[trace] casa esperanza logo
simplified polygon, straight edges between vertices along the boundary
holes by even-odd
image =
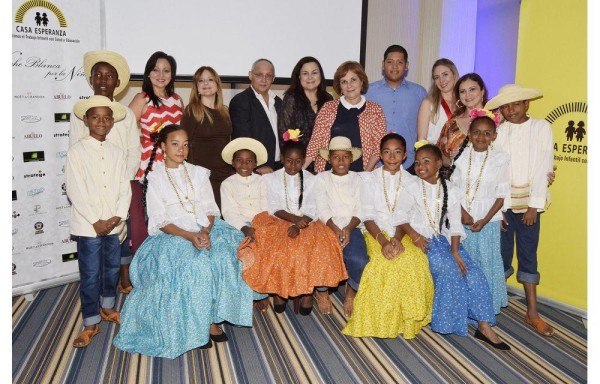
[[[554,139],[554,158],[556,162],[562,162],[582,164],[587,164],[588,147],[587,143],[587,139],[589,128],[587,125],[587,109],[588,107],[586,102],[570,102],[561,105],[553,109],[545,118],[553,127]]]
[[[67,32],[67,21],[65,15],[56,5],[49,1],[41,0],[29,0],[20,5],[15,13],[14,19],[15,27],[14,25],[13,37],[37,40],[42,40],[64,42],[79,42],[79,40],[69,38]]]

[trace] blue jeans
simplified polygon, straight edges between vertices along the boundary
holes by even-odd
[[[126,220],[127,229],[127,233],[126,237],[124,241],[121,245],[120,264],[123,265],[127,265],[131,263],[132,259],[133,256],[131,255],[130,242],[131,241],[130,237],[131,229],[130,220]]]
[[[116,287],[119,275],[120,261],[120,246],[118,235],[114,234],[112,235],[93,237],[78,237],[77,242],[78,261],[80,276],[80,296],[82,309],[83,325],[87,326],[96,324],[100,322],[99,308],[113,308],[115,303]]]
[[[514,273],[512,263],[514,251],[515,238],[516,236],[516,250],[518,263],[517,280],[523,283],[528,283],[539,284],[540,279],[540,275],[537,269],[537,250],[539,241],[540,229],[540,212],[537,213],[536,223],[530,226],[525,225],[522,221],[524,213],[515,213],[511,210],[507,210],[505,213],[507,223],[506,232],[501,232],[501,252],[504,264],[505,275],[507,278]]]

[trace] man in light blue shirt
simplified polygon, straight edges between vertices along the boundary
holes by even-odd
[[[395,132],[405,137],[407,148],[407,157],[403,165],[406,170],[414,175],[414,159],[415,151],[414,147],[417,137],[417,121],[418,111],[422,101],[427,95],[425,88],[418,84],[406,80],[405,75],[409,66],[407,50],[399,45],[391,45],[386,49],[382,65],[383,79],[370,84],[365,97],[369,100],[380,104],[385,113],[388,132]]]

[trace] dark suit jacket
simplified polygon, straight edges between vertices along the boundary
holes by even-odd
[[[267,115],[262,105],[256,96],[252,88],[250,87],[232,98],[229,105],[229,111],[232,122],[232,139],[240,137],[248,137],[253,138],[261,142],[267,150],[268,158],[267,165],[275,170],[275,160],[276,140],[274,132]],[[282,102],[281,97],[275,96],[275,110],[279,114]],[[280,142],[283,139],[279,138]]]

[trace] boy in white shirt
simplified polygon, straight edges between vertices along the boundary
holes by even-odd
[[[494,148],[510,153],[510,192],[504,200],[504,223],[501,236],[501,248],[506,278],[514,273],[512,266],[515,238],[516,242],[518,266],[517,279],[523,283],[527,305],[527,311],[524,321],[529,324],[540,334],[548,337],[554,334],[554,329],[540,317],[537,308],[537,298],[536,287],[541,277],[537,268],[537,251],[540,229],[540,213],[544,211],[549,197],[548,182],[553,179],[554,142],[552,128],[548,121],[531,118],[527,113],[530,100],[542,97],[542,92],[515,84],[508,84],[499,89],[499,93],[486,104],[485,108],[491,110],[499,108],[506,121],[498,127]]]
[[[77,247],[80,276],[80,295],[84,329],[75,340],[73,346],[79,348],[87,346],[93,337],[100,332],[98,325],[101,319],[119,324],[121,315],[113,310],[119,273],[121,243],[126,235],[125,221],[127,218],[131,195],[129,179],[126,173],[127,162],[124,152],[116,145],[105,139],[115,121],[122,120],[126,113],[126,108],[104,96],[97,95],[76,103],[74,107],[74,114],[82,120],[89,129],[89,135],[80,140],[69,149],[66,162],[66,182],[67,194],[72,203],[71,212],[71,235],[77,237]]]

